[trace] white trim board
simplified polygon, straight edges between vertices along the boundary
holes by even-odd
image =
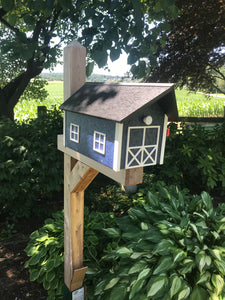
[[[117,172],[120,171],[121,158],[122,144],[123,128],[123,124],[119,123],[116,123],[115,133],[114,148],[113,166],[113,170]]]
[[[165,147],[166,141],[167,127],[168,121],[168,117],[165,113],[164,121],[163,130],[162,142],[161,147],[160,160],[160,164],[163,164],[164,163],[164,159]]]

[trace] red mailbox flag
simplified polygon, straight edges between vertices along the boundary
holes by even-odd
[[[167,132],[166,136],[169,137],[170,133],[170,128],[167,128]]]

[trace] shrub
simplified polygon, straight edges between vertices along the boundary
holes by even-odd
[[[225,293],[224,286],[225,266],[225,204],[213,208],[211,197],[205,191],[198,196],[191,196],[185,191],[180,191],[174,187],[166,188],[158,184],[158,192],[147,192],[145,203],[129,210],[129,216],[124,216],[116,220],[117,226],[106,230],[109,236],[120,236],[120,243],[105,256],[104,260],[113,263],[113,267],[109,270],[104,269],[102,278],[96,287],[94,299],[120,300],[127,299],[137,300],[152,299],[189,299],[193,300],[224,299]]]
[[[130,299],[134,300],[153,299],[186,299],[197,300],[216,299],[220,300],[225,294],[223,277],[225,276],[225,204],[220,204],[217,208],[213,208],[211,196],[203,191],[201,195],[191,196],[186,189],[181,191],[173,186],[167,188],[161,183],[152,187],[152,191],[143,190],[135,195],[137,205],[129,210],[129,214],[115,219],[112,213],[91,212],[85,207],[84,238],[84,264],[89,266],[85,279],[88,290],[87,299],[104,300]],[[57,299],[56,295],[60,295],[63,281],[63,213],[59,212],[53,216],[53,219],[46,220],[45,225],[31,235],[30,241],[26,249],[27,255],[31,257],[26,264],[29,268],[31,279],[43,283],[44,287],[48,289],[49,299]],[[57,278],[53,274],[57,274]]]
[[[45,87],[48,83],[48,81],[47,80],[43,80],[40,76],[37,76],[30,82],[24,92],[20,98],[20,101],[26,100],[31,101],[35,99],[42,101],[48,96],[48,92],[46,91]]]
[[[30,259],[26,262],[25,267],[29,267],[30,277],[30,281],[36,281],[43,284],[43,287],[48,291],[48,299],[62,299],[62,291],[64,280],[63,272],[64,254],[64,216],[63,211],[59,211],[53,214],[52,218],[47,219],[44,226],[31,234],[29,242],[25,250]],[[96,274],[100,272],[102,267],[101,260],[105,246],[111,241],[107,236],[102,236],[102,229],[111,226],[115,226],[114,216],[110,213],[105,213],[89,212],[88,208],[85,208],[84,219],[84,265],[88,265],[88,274]],[[88,280],[89,284],[93,283],[96,279],[92,277],[92,281]]]
[[[146,171],[155,175],[156,181],[161,180],[169,184],[179,185],[182,188],[186,187],[193,193],[199,193],[204,190],[218,196],[225,195],[225,123],[211,128],[206,128],[198,125],[188,126],[182,125],[178,128],[177,124],[172,123],[171,126],[170,136],[167,141],[164,163],[163,165],[147,168]]]
[[[62,297],[63,275],[63,270],[64,256],[63,252],[64,246],[64,217],[63,212],[59,211],[59,212],[53,214],[52,218],[50,218],[45,221],[45,225],[38,230],[34,231],[30,236],[30,240],[25,250],[25,251],[30,258],[25,264],[25,268],[29,266],[30,280],[33,281],[37,280],[37,282],[42,283],[44,288],[48,291],[49,299],[56,299]]]
[[[53,109],[37,119],[33,119],[23,123],[14,122],[7,120],[0,120],[0,187],[0,216],[25,217],[30,217],[31,215],[39,213],[39,206],[37,205],[40,200],[48,197],[52,197],[53,192],[61,190],[63,182],[63,154],[57,150],[57,134],[62,133],[62,121],[61,112]]]

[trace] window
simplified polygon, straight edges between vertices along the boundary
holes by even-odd
[[[94,134],[94,142],[93,149],[97,152],[102,153],[100,154],[105,154],[105,150],[106,136],[105,134],[95,131]]]
[[[79,143],[79,126],[71,123],[70,126],[70,140],[75,141],[73,142]]]

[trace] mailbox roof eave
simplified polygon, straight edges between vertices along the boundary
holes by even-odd
[[[157,101],[161,101],[162,99],[166,99],[167,105],[163,105],[166,114],[171,114],[170,119],[176,120],[178,116],[174,88],[173,84],[142,83],[132,84],[128,83],[124,84],[94,83],[88,82],[84,85],[61,105],[60,108],[64,110],[88,115],[111,120],[118,122],[122,122],[127,118],[145,106],[150,105]]]

